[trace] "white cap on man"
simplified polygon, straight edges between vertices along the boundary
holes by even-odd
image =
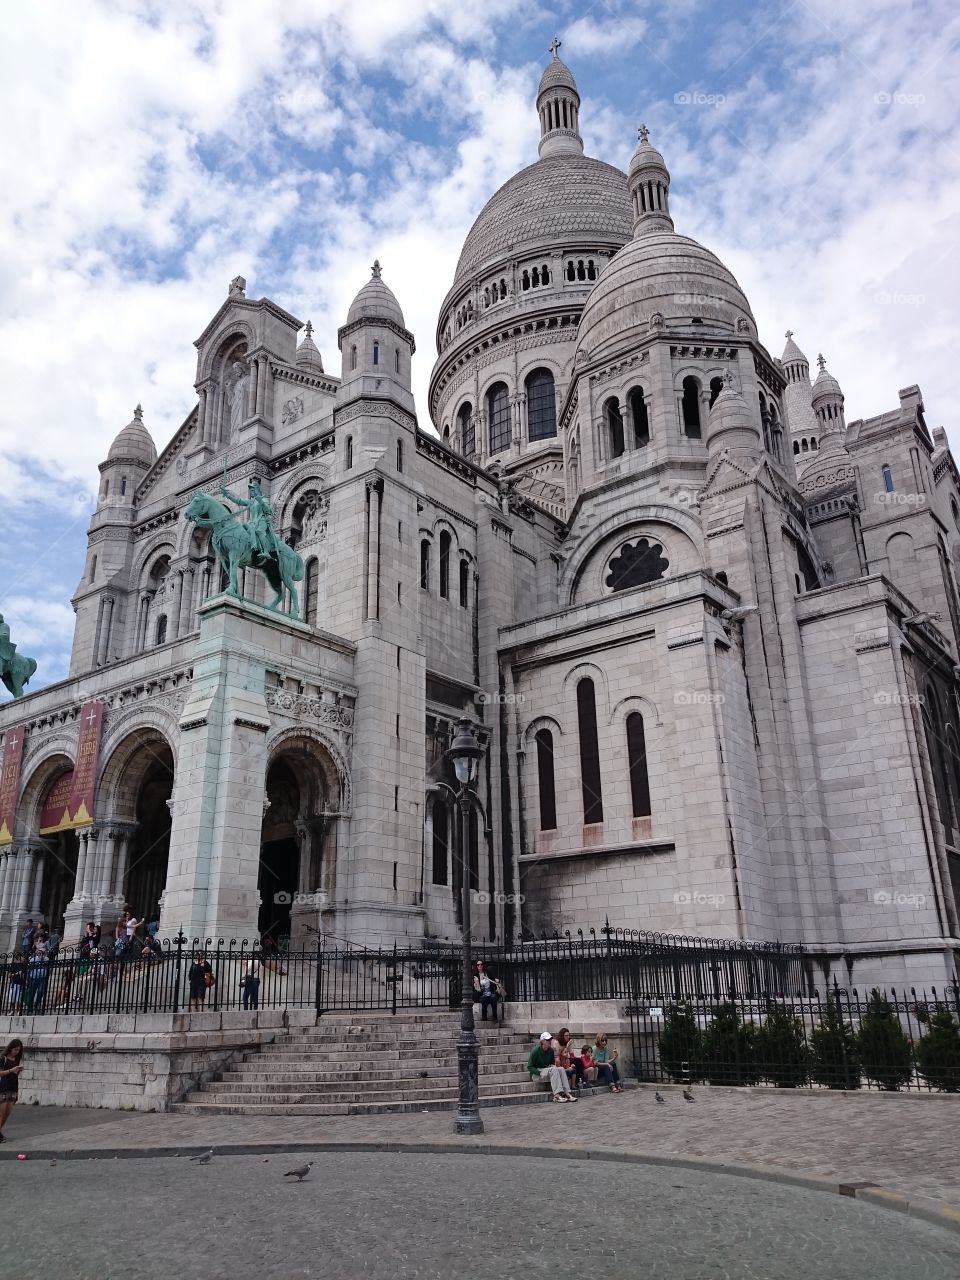
[[[541,1041],[548,1040],[552,1040],[552,1035],[549,1031],[545,1031],[541,1033],[540,1038]]]

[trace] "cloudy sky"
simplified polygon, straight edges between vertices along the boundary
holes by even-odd
[[[788,326],[811,359],[822,349],[846,391],[848,420],[896,407],[898,387],[920,383],[931,425],[945,425],[958,446],[949,387],[960,238],[960,154],[958,148],[960,17],[952,0],[603,0],[595,4],[525,0],[203,0],[33,0],[8,11],[0,55],[6,143],[0,151],[0,470],[4,548],[0,603],[21,648],[42,660],[33,688],[66,675],[73,616],[69,600],[80,575],[98,463],[139,400],[159,448],[168,441],[193,405],[194,340],[218,307],[234,274],[248,278],[247,296],[267,295],[314,325],[327,370],[339,372],[336,329],[377,255],[418,340],[414,386],[423,423],[436,317],[467,229],[488,196],[537,156],[536,86],[555,32],[580,86],[586,151],[625,167],[643,119],[672,170],[671,200],[677,229],[703,241],[731,266],[751,300],[765,344],[778,355]]]

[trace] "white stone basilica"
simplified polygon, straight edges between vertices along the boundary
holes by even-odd
[[[960,936],[960,478],[942,430],[929,431],[916,385],[887,414],[848,422],[841,387],[821,361],[816,381],[791,334],[779,360],[763,346],[750,305],[730,271],[707,249],[673,229],[668,167],[643,130],[627,173],[583,154],[575,78],[555,55],[539,85],[540,157],[492,196],[470,230],[438,320],[428,423],[419,424],[410,388],[414,337],[377,263],[339,329],[340,376],[327,374],[307,326],[266,298],[249,299],[239,278],[197,341],[196,401],[159,457],[139,408],[106,453],[77,610],[70,679],[3,706],[0,730],[25,729],[15,825],[0,853],[0,945],[12,946],[27,915],[42,916],[75,938],[86,920],[159,913],[162,936],[252,937],[264,930],[303,941],[316,929],[358,943],[457,936],[460,865],[469,866],[478,938],[611,925],[686,934],[804,943],[823,972],[859,982],[939,981],[956,976]],[[263,576],[247,572],[241,601],[226,595],[208,534],[182,518],[194,493],[218,494],[223,478],[236,494],[258,479],[282,536],[303,556],[302,620],[269,611]],[[49,794],[75,767],[81,706],[104,703],[92,825],[44,829]],[[479,792],[488,818],[465,833],[462,863],[446,748],[458,717],[470,716],[487,748]]]

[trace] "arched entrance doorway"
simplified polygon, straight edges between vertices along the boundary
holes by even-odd
[[[98,825],[113,844],[112,903],[118,913],[123,903],[138,918],[159,919],[169,859],[171,820],[169,804],[174,784],[174,761],[171,746],[158,731],[149,728],[134,732],[122,741],[111,754],[103,773],[100,790]]]
[[[341,780],[331,755],[323,744],[299,732],[285,739],[277,746],[268,766],[266,782],[266,808],[262,824],[260,870],[258,883],[261,899],[259,922],[260,934],[269,934],[279,946],[288,943],[295,948],[310,944],[320,926],[321,913],[335,895],[337,830],[342,808]]]
[[[68,800],[73,773],[73,762],[67,755],[58,755],[46,761],[36,770],[24,791],[21,808],[26,818],[26,828],[34,835],[20,843],[19,858],[32,857],[32,883],[20,883],[20,902],[11,904],[15,910],[20,907],[35,918],[41,918],[50,929],[63,935],[66,908],[74,897],[79,856],[78,833],[72,829],[59,829]]]

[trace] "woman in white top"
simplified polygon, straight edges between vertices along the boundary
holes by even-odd
[[[244,1010],[252,1009],[257,1011],[260,981],[260,961],[254,956],[248,961],[243,970],[241,983],[242,991],[242,1006]]]

